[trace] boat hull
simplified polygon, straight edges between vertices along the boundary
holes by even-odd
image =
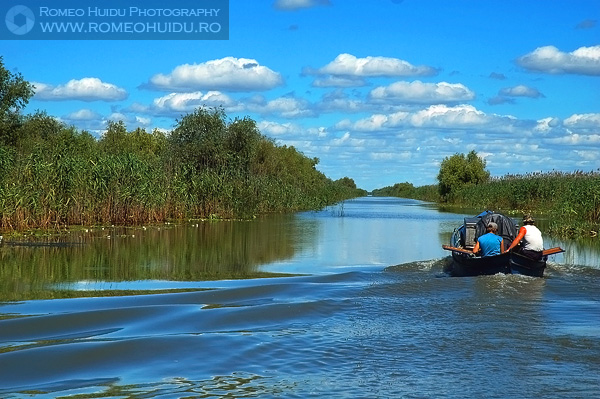
[[[517,253],[511,252],[504,253],[500,255],[488,257],[473,257],[463,253],[457,252],[452,252],[452,257],[453,261],[448,271],[451,276],[461,277],[487,275],[492,275],[500,273],[507,274],[520,274],[535,277],[543,277],[544,271],[546,267],[546,258],[536,261]]]

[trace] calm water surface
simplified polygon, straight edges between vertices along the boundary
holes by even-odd
[[[598,397],[600,384],[600,247],[597,242],[563,242],[546,237],[546,247],[561,245],[568,252],[551,257],[545,278],[500,275],[470,278],[452,278],[443,273],[449,254],[440,248],[465,215],[440,212],[432,205],[410,200],[370,197],[350,201],[318,212],[263,218],[250,222],[189,223],[138,228],[94,228],[35,246],[6,243],[0,246],[0,398],[561,398]]]

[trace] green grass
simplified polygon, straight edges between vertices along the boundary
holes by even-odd
[[[132,225],[193,218],[218,219],[244,218],[250,219],[259,214],[314,209],[365,194],[354,186],[352,179],[333,181],[317,170],[318,159],[307,157],[293,147],[279,146],[259,132],[254,121],[248,118],[229,121],[221,109],[199,109],[181,119],[169,135],[158,131],[148,132],[139,128],[128,132],[123,123],[109,123],[107,131],[100,139],[62,124],[44,114],[36,114],[25,119],[11,137],[19,137],[15,143],[0,142],[0,231],[19,231],[36,228],[57,229],[71,225]]]
[[[533,173],[522,175],[508,175],[498,178],[492,178],[486,183],[465,186],[456,191],[451,200],[443,204],[472,209],[492,209],[509,214],[518,214],[531,213],[551,220],[550,234],[566,237],[589,236],[597,237],[600,230],[600,172],[577,172],[570,173],[559,172]],[[440,197],[434,193],[433,186],[425,186],[422,193],[418,191],[419,187],[415,188],[404,186],[405,190],[397,192],[403,196],[442,203]],[[384,189],[384,193],[394,193],[393,187]]]

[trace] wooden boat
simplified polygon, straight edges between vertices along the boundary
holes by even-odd
[[[510,252],[505,252],[499,255],[487,257],[475,256],[472,251],[478,237],[486,233],[486,227],[489,222],[495,222],[498,226],[497,234],[503,237],[506,249],[518,235],[518,227],[514,220],[497,212],[486,211],[472,218],[465,218],[464,223],[454,231],[449,245],[442,245],[443,249],[452,251],[452,262],[447,271],[450,275],[459,277],[466,276],[493,275],[498,273],[511,274],[521,274],[534,277],[543,277],[548,255],[564,252],[561,248],[557,247],[545,250],[541,260],[534,260],[519,253],[517,248]]]

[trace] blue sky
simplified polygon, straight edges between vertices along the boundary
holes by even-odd
[[[600,166],[600,6],[597,0],[516,1],[440,0],[230,0],[229,40],[177,41],[86,41],[82,40],[0,41],[0,51],[6,67],[36,85],[36,92],[25,112],[43,110],[67,123],[101,136],[108,120],[123,120],[129,128],[172,129],[179,117],[199,106],[223,106],[229,118],[251,116],[264,134],[284,145],[292,145],[308,156],[320,158],[319,169],[331,178],[352,177],[359,187],[369,190],[407,181],[419,185],[435,183],[440,163],[445,157],[474,150],[484,157],[492,176],[541,171],[597,170]]]

